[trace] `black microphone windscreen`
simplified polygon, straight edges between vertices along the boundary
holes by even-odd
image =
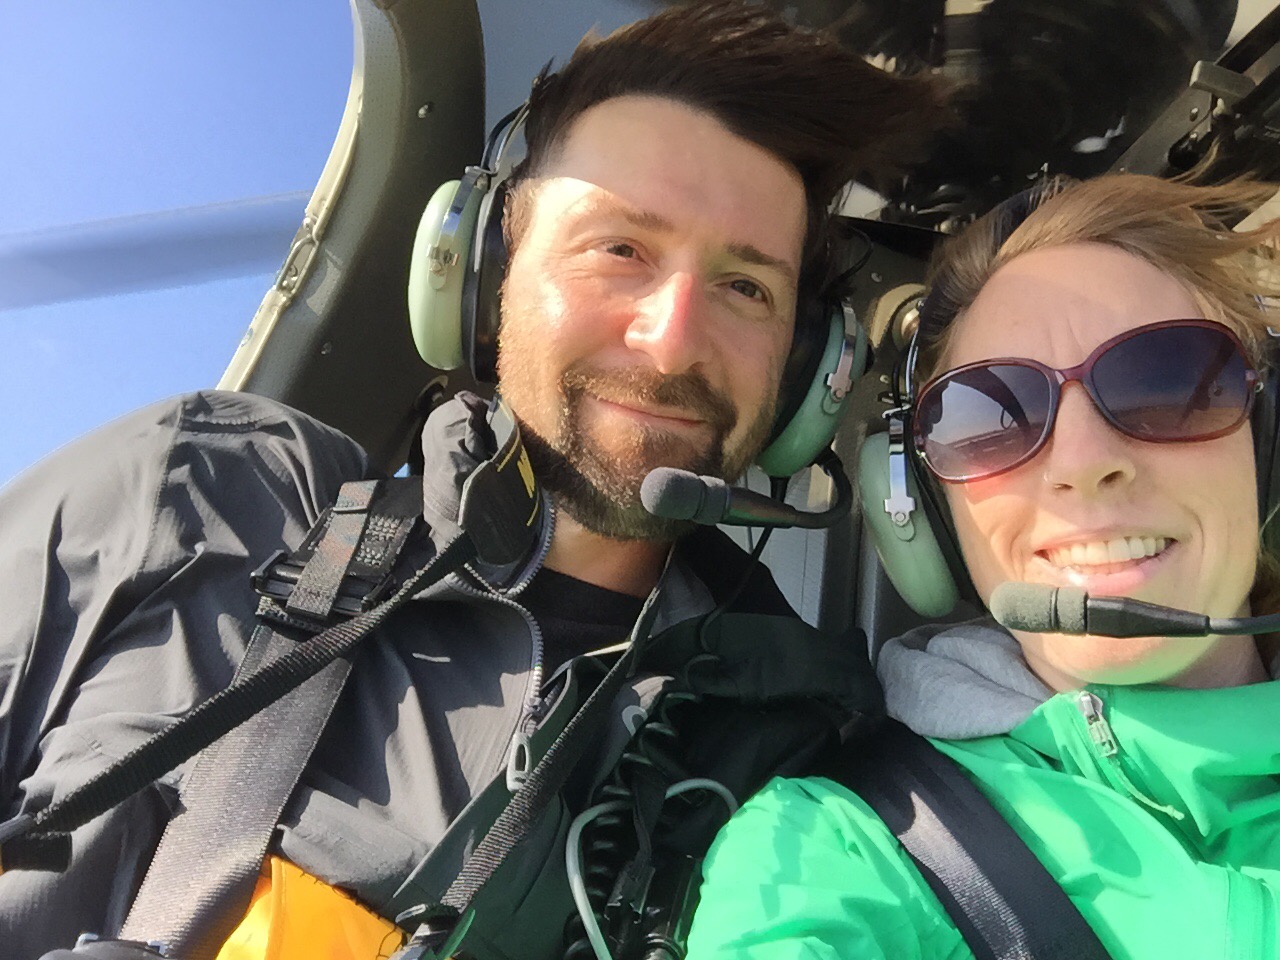
[[[647,511],[655,516],[675,520],[691,520],[698,523],[717,523],[721,516],[711,516],[709,512],[714,512],[715,505],[708,503],[708,481],[688,471],[667,467],[660,467],[649,472],[641,484],[640,501]]]
[[[1081,634],[1086,632],[1086,592],[1078,588],[1070,587],[1055,588],[1047,585],[1017,582],[1006,582],[996,587],[991,596],[989,606],[993,617],[1005,628],[1037,633],[1058,633]]]

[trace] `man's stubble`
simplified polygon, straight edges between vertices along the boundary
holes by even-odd
[[[596,535],[619,540],[670,541],[690,531],[690,523],[659,518],[647,513],[640,501],[640,486],[649,471],[664,465],[731,480],[740,477],[770,437],[777,401],[772,395],[732,451],[725,446],[740,416],[733,403],[697,370],[667,377],[643,365],[604,370],[580,362],[559,373],[553,393],[554,410],[530,410],[532,405],[551,406],[551,402],[541,399],[535,384],[548,375],[535,347],[536,318],[505,313],[499,352],[499,388],[521,424],[524,440],[537,476],[559,509]],[[679,409],[705,420],[712,436],[700,443],[672,431],[637,424],[608,450],[593,439],[583,420],[583,406],[588,395],[625,404],[629,402]],[[779,372],[773,368],[764,374],[776,384]],[[534,420],[550,426],[539,430]]]

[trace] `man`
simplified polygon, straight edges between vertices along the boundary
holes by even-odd
[[[828,207],[847,180],[883,175],[937,118],[940,103],[931,83],[890,78],[827,40],[792,29],[764,9],[722,2],[670,10],[604,38],[584,41],[565,68],[536,88],[525,133],[530,154],[512,187],[506,225],[512,251],[503,297],[498,386],[515,413],[557,517],[544,549],[518,570],[477,569],[430,590],[362,644],[337,706],[284,813],[252,901],[227,904],[238,919],[222,957],[271,957],[387,955],[401,936],[392,925],[404,879],[440,870],[450,826],[488,785],[519,762],[522,740],[546,715],[551,693],[542,685],[560,665],[624,639],[683,530],[644,513],[638,484],[653,467],[671,465],[735,478],[750,463],[772,433],[802,290],[827,266]],[[0,816],[39,810],[229,683],[253,630],[255,601],[247,575],[277,548],[296,546],[344,481],[368,474],[366,458],[352,442],[301,414],[257,398],[206,392],[138,412],[63,451],[12,485],[0,503],[0,549],[10,576],[0,589]],[[0,872],[0,943],[18,960],[70,943],[79,932],[118,933],[192,764],[187,764],[74,833],[71,865],[64,873]],[[455,528],[459,485],[476,445],[475,411],[456,401],[435,413],[425,432],[424,510],[431,539]],[[679,552],[662,580],[659,627],[707,612],[744,576],[745,565],[717,542],[710,551]],[[757,579],[750,602],[775,613],[784,606],[773,584]]]

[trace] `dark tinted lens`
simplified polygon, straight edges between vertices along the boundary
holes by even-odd
[[[1172,327],[1149,330],[1119,343],[1097,358],[1091,378],[1098,397],[1117,426],[1140,440],[1196,440],[1227,431],[1243,421],[1251,395],[1246,361],[1230,335],[1210,327]]]
[[[994,364],[956,372],[937,382],[924,393],[917,408],[917,433],[923,442],[923,451],[929,467],[944,480],[976,479],[1012,467],[1035,449],[1043,436],[1050,406],[1051,388],[1047,376],[1036,368],[1014,364]]]

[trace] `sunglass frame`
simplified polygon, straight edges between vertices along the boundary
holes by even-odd
[[[911,408],[913,444],[921,460],[938,479],[947,483],[965,483],[994,478],[1018,468],[1033,459],[1044,447],[1053,431],[1063,389],[1067,383],[1078,382],[1086,391],[1096,408],[1113,428],[1125,436],[1142,442],[1157,443],[1179,443],[1204,442],[1231,434],[1250,418],[1256,396],[1262,387],[1261,377],[1251,362],[1241,340],[1229,327],[1215,321],[1200,318],[1166,320],[1136,327],[1099,344],[1082,363],[1068,368],[1054,368],[1032,358],[1004,357],[980,360],[951,369],[933,378],[920,389]],[[1092,376],[1094,366],[1100,358],[1111,350],[1136,337],[1174,327],[1207,329],[1226,336],[1233,344],[1245,366],[1246,398],[1242,413],[1228,426],[1208,433],[1185,437],[1158,438],[1136,435],[1121,424],[1100,398]],[[1011,464],[994,470],[957,477],[944,476],[930,461],[925,449],[926,440],[917,413],[930,394],[950,380],[964,372],[991,366],[1017,366],[1034,369],[1045,376],[1050,386],[1049,406],[1043,431],[1028,451]]]

